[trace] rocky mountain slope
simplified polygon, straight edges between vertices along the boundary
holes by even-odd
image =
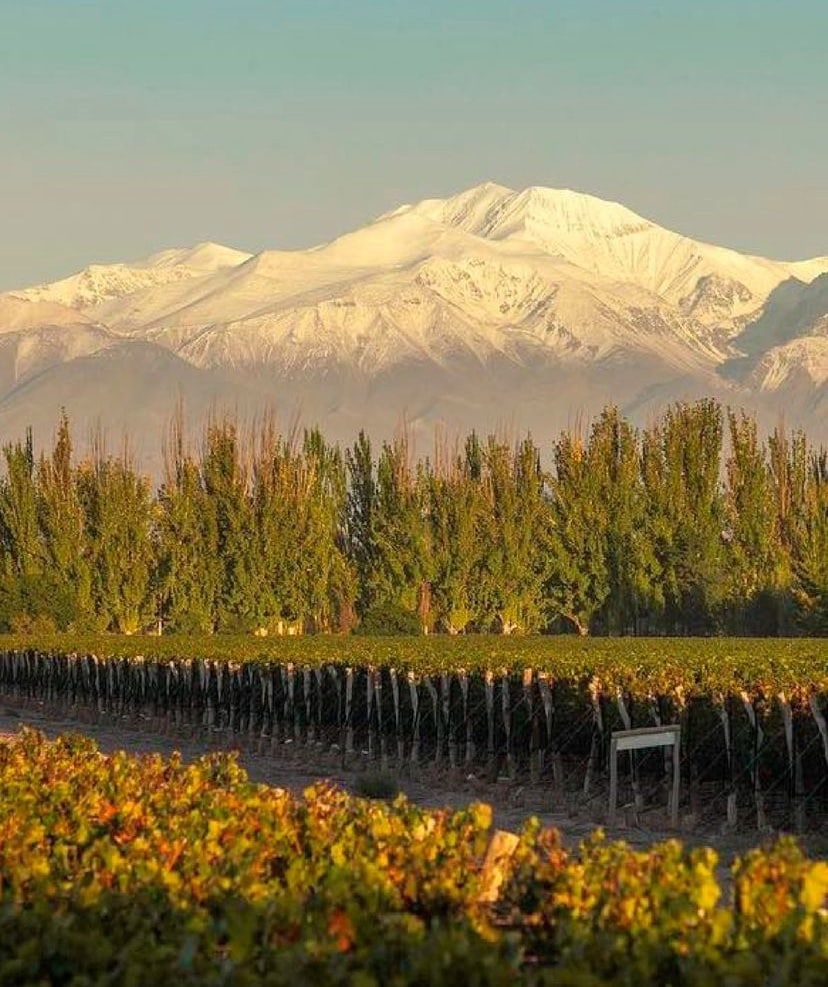
[[[669,401],[709,394],[756,411],[772,425],[783,408],[788,421],[828,439],[824,410],[828,399],[828,257],[790,263],[749,256],[682,237],[614,203],[579,193],[541,188],[515,191],[489,183],[452,197],[406,205],[332,242],[304,251],[265,251],[254,256],[214,244],[163,252],[136,264],[96,265],[63,280],[0,295],[0,431],[9,436],[31,423],[46,440],[62,404],[83,428],[96,420],[116,431],[128,426],[143,448],[158,445],[155,431],[181,398],[195,419],[213,404],[251,413],[269,403],[284,418],[316,422],[334,436],[349,439],[360,426],[387,436],[402,417],[426,434],[440,420],[452,430],[496,427],[529,428],[543,441],[612,400],[640,419]]]

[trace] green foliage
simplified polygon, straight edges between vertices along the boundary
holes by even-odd
[[[407,431],[375,451],[364,433],[345,454],[315,430],[282,434],[270,417],[247,429],[231,416],[211,417],[196,448],[188,444],[180,411],[166,434],[164,483],[154,492],[127,455],[108,456],[97,438],[90,456],[75,464],[68,419],[62,415],[51,451],[35,461],[31,438],[3,447],[5,475],[0,478],[0,575],[71,589],[72,606],[62,588],[52,609],[26,602],[17,590],[6,587],[0,609],[8,627],[17,605],[20,627],[41,612],[56,624],[131,633],[159,626],[168,632],[276,635],[347,632],[359,623],[362,632],[415,633],[443,633],[491,632],[510,636],[560,630],[597,635],[828,634],[828,459],[802,436],[778,430],[763,443],[751,416],[727,412],[710,400],[675,405],[640,433],[613,407],[605,408],[587,433],[565,432],[546,451],[531,441],[472,434],[452,447],[438,431],[432,456],[417,459]]]
[[[258,547],[259,582],[266,588],[260,608],[263,626],[287,622],[299,627],[320,631],[338,630],[348,622],[353,599],[353,576],[342,549],[343,538],[341,527],[346,494],[344,466],[339,451],[328,445],[318,431],[307,433],[303,445],[281,438],[271,425],[262,430],[255,462],[252,495],[255,539]]]
[[[648,504],[648,526],[663,585],[662,604],[668,627],[690,634],[719,629],[725,593],[726,565],[724,506],[719,480],[722,437],[722,411],[713,400],[703,400],[694,405],[677,405],[669,409],[660,421],[644,433],[642,449],[643,475]]]
[[[431,622],[430,608],[431,547],[423,485],[412,462],[407,436],[403,435],[391,444],[384,444],[377,463],[375,493],[372,516],[371,539],[373,565],[369,575],[369,598],[376,602],[419,613],[422,626],[427,628]]]
[[[210,421],[205,432],[201,462],[202,482],[215,519],[216,539],[214,556],[219,565],[215,625],[222,630],[238,626],[241,621],[252,627],[271,609],[266,587],[257,582],[256,549],[253,510],[248,494],[249,472],[249,455],[242,447],[237,424],[229,419]]]
[[[424,983],[429,976],[457,976],[466,963],[483,984],[493,971],[516,970],[508,950],[486,941],[476,929],[474,902],[479,883],[476,863],[485,849],[490,816],[481,806],[458,812],[425,812],[401,800],[390,806],[354,799],[325,785],[310,788],[302,802],[285,792],[251,784],[232,759],[214,756],[185,767],[178,758],[97,757],[94,745],[75,737],[49,744],[35,734],[24,734],[18,741],[0,746],[0,979],[4,984],[108,982],[163,983],[292,983],[309,981],[325,983]]]
[[[493,629],[503,634],[524,633],[540,629],[543,615],[543,589],[548,522],[548,514],[544,491],[544,478],[537,449],[529,438],[513,449],[504,443],[490,439],[484,451],[482,480],[487,506],[480,532],[484,545],[482,563],[477,574],[480,611],[476,622],[484,629]]]
[[[799,621],[807,633],[824,635],[828,633],[828,457],[824,451],[819,455],[813,455],[810,461],[805,501],[806,507],[795,528],[793,567],[797,580],[795,596],[799,606]]]
[[[355,629],[355,634],[359,635],[380,636],[405,636],[420,635],[422,631],[420,619],[416,613],[392,602],[383,602],[371,607],[364,615]]]
[[[356,799],[323,784],[309,789],[301,801],[285,791],[252,784],[231,757],[215,755],[185,766],[179,758],[100,756],[90,741],[71,737],[48,743],[41,735],[27,732],[0,747],[0,979],[8,987],[33,984],[288,985],[299,983],[367,987],[449,987],[458,983],[494,987],[523,983],[533,987],[634,987],[702,987],[706,985],[813,987],[823,983],[828,962],[828,864],[809,860],[787,839],[735,862],[728,894],[712,849],[687,850],[674,840],[641,852],[595,835],[574,851],[563,848],[558,834],[532,821],[523,829],[494,902],[480,896],[488,884],[483,861],[491,833],[491,810],[479,804],[457,812],[418,809],[402,798],[386,803]]]
[[[452,634],[462,633],[478,618],[482,599],[481,584],[488,546],[480,537],[488,512],[486,492],[481,483],[482,459],[477,437],[473,434],[467,438],[464,453],[452,452],[445,441],[438,436],[433,464],[424,474],[431,549],[431,576],[430,601],[434,612],[436,629]]]
[[[68,419],[64,413],[60,420],[51,456],[42,455],[36,475],[38,524],[40,529],[44,573],[57,584],[72,587],[77,611],[72,620],[88,619],[93,613],[91,560],[86,517],[72,460],[72,442]],[[60,628],[66,624],[58,621]]]
[[[78,476],[79,497],[83,506],[87,526],[93,598],[96,612],[105,619],[108,627],[121,633],[133,634],[143,628],[152,617],[152,597],[153,551],[151,531],[153,509],[149,481],[135,472],[127,458],[111,459],[98,454],[92,462],[81,467]]]
[[[42,633],[49,628],[64,631],[77,623],[80,613],[77,595],[73,586],[52,575],[28,575],[24,576],[7,576],[0,579],[0,631],[6,632],[11,631],[20,632],[25,629],[32,633]]]
[[[158,494],[158,521],[155,533],[157,560],[156,580],[163,602],[163,609],[169,631],[179,633],[211,632],[214,628],[220,578],[220,559],[218,551],[218,530],[215,505],[207,493],[199,466],[186,448],[182,421],[179,414],[172,422],[166,451],[165,480]]]
[[[400,793],[399,784],[396,777],[391,773],[370,771],[359,775],[354,782],[354,792],[357,796],[372,799],[389,800],[394,798]]]
[[[29,429],[24,443],[7,444],[3,448],[6,470],[6,476],[0,484],[0,542],[3,548],[4,570],[19,577],[39,572],[43,566],[37,519],[37,503],[32,436]]]
[[[577,437],[564,434],[555,445],[555,459],[556,475],[552,499],[549,568],[546,596],[551,619],[562,618],[568,622],[582,635],[588,634],[594,618],[606,601],[610,592],[607,540],[609,527],[608,506],[601,499],[599,474],[593,469],[591,458]]]
[[[553,681],[569,682],[584,691],[592,679],[600,683],[604,697],[614,699],[619,692],[646,702],[656,695],[672,701],[746,693],[756,696],[823,694],[828,682],[828,643],[822,638],[589,638],[541,636],[511,637],[412,635],[389,641],[380,636],[255,637],[250,634],[197,636],[136,636],[126,639],[113,634],[70,633],[38,637],[0,636],[0,654],[35,650],[46,659],[72,654],[97,656],[100,661],[124,658],[161,663],[205,661],[239,666],[249,664],[264,671],[287,665],[309,669],[353,667],[392,668],[399,674],[438,676],[463,669],[469,673],[495,672],[522,678],[527,669],[548,675]]]

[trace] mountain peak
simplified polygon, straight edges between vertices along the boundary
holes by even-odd
[[[99,394],[101,418],[110,420],[111,404],[135,393],[131,371],[112,379],[115,357],[152,351],[171,355],[164,367],[144,365],[141,387],[157,395],[154,413],[162,418],[181,378],[199,408],[220,394],[230,403],[242,394],[295,395],[325,423],[390,420],[406,406],[424,421],[442,418],[480,427],[486,415],[509,415],[535,402],[537,421],[554,430],[578,407],[612,401],[643,407],[656,396],[714,393],[762,402],[783,402],[810,424],[828,388],[828,323],[826,262],[779,263],[699,242],[657,225],[622,205],[571,189],[534,186],[517,190],[489,181],[448,197],[428,199],[389,212],[366,225],[310,250],[268,250],[253,257],[211,241],[159,253],[131,264],[96,265],[62,281],[0,299],[0,425],[15,400],[20,414],[53,414],[76,393]],[[736,366],[725,363],[740,350],[756,356]],[[762,320],[754,336],[739,333]],[[28,391],[18,386],[25,370]]]
[[[153,268],[166,268],[182,266],[197,270],[214,271],[226,267],[236,266],[250,259],[251,254],[211,241],[203,241],[191,247],[168,249],[152,255],[140,265]]]
[[[578,234],[590,238],[613,236],[650,228],[654,225],[618,203],[573,190],[534,186],[516,191],[490,181],[444,200],[427,200],[420,209],[432,218],[488,239],[528,239],[545,244],[550,236]]]
[[[174,248],[159,252],[145,259],[131,263],[93,264],[66,278],[30,288],[14,293],[19,297],[56,303],[78,309],[89,308],[115,298],[124,297],[145,289],[172,282],[181,281],[215,273],[227,268],[238,266],[250,258],[250,254],[207,241],[188,248]]]
[[[651,229],[654,225],[619,203],[602,199],[592,195],[567,189],[555,189],[537,186],[532,186],[515,196],[509,208],[509,220],[512,225],[521,224],[528,233],[543,234],[556,231],[585,235],[591,238],[616,236]]]

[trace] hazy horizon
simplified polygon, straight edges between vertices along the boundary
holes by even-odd
[[[822,46],[828,31],[828,7],[811,0],[789,7],[762,0],[731,0],[726,9],[704,0],[687,9],[642,2],[515,0],[507,20],[494,0],[458,1],[447,11],[434,0],[395,3],[360,0],[344,5],[325,0],[163,2],[32,0],[24,5],[0,2],[0,82],[4,91],[0,130],[5,180],[0,186],[0,289],[63,277],[88,264],[140,258],[164,248],[211,240],[248,250],[307,247],[333,238],[406,201],[449,195],[489,179],[508,185],[566,187],[618,201],[651,220],[695,238],[778,259],[797,259],[828,254],[828,191],[825,180],[828,134],[822,125],[828,105]]]

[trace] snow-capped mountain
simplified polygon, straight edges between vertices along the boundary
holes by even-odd
[[[156,254],[145,260],[129,264],[93,264],[80,272],[61,280],[15,292],[16,297],[30,301],[54,303],[78,309],[90,308],[108,300],[172,282],[186,281],[237,265],[248,259],[251,255],[210,242],[199,244],[192,248],[167,250]]]
[[[723,371],[763,391],[776,391],[796,380],[819,389],[828,385],[828,274],[822,274],[807,284],[794,279],[783,282],[769,296],[761,313],[733,342],[739,355],[725,364]]]
[[[427,429],[437,419],[459,429],[509,422],[516,428],[531,427],[541,440],[611,400],[640,417],[669,400],[708,394],[772,415],[788,390],[811,431],[828,430],[811,410],[820,406],[828,383],[828,257],[790,263],[749,256],[674,234],[620,205],[577,192],[539,188],[516,191],[489,183],[446,199],[430,199],[389,212],[362,228],[311,250],[246,253],[212,244],[157,254],[142,263],[94,266],[58,282],[0,295],[0,428],[21,428],[24,413],[48,434],[60,406],[138,432],[169,414],[179,393],[195,414],[212,402],[249,410],[271,401],[284,415],[298,414],[345,438],[361,426],[388,434],[402,415]],[[147,376],[144,401],[134,395],[142,374]]]
[[[436,200],[411,207],[415,211],[490,240],[534,244],[546,253],[563,258],[581,268],[617,281],[630,282],[654,293],[693,319],[717,326],[755,311],[772,289],[788,276],[809,281],[827,269],[828,258],[789,264],[749,256],[693,240],[660,227],[619,204],[574,191],[532,187],[519,192],[489,183],[447,200]]]

